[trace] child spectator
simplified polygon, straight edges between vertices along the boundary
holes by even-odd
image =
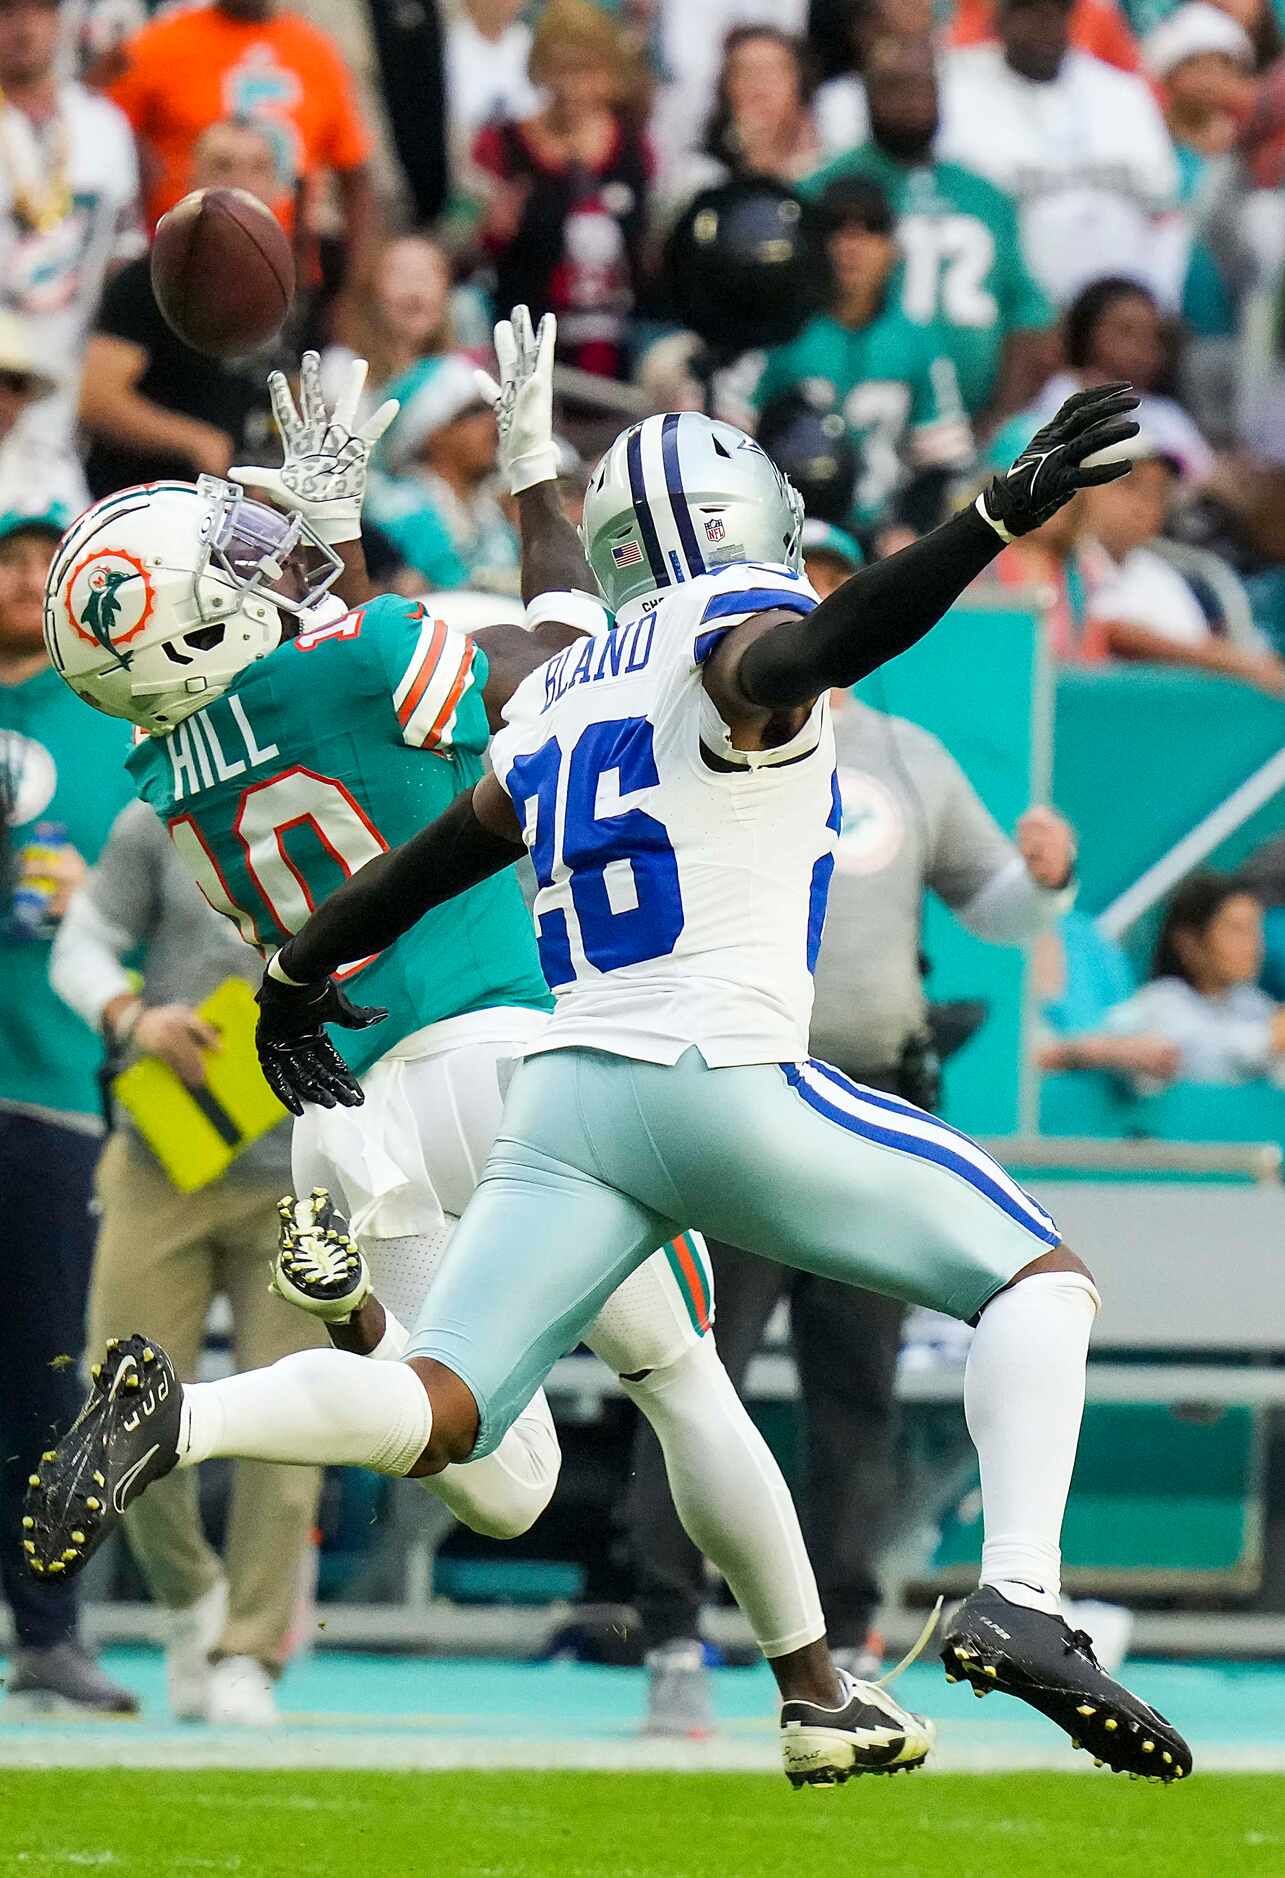
[[[477,390],[472,365],[456,354],[441,360],[407,399],[384,443],[384,473],[372,477],[368,515],[428,587],[446,589],[479,587],[504,592],[517,592],[519,559],[516,535],[491,488],[496,466],[497,430],[493,411]]]
[[[1124,1037],[1147,1033],[1165,1038],[1177,1048],[1177,1078],[1197,1083],[1234,1084],[1265,1078],[1285,1088],[1285,1010],[1257,985],[1264,959],[1263,910],[1258,900],[1235,878],[1210,872],[1192,876],[1175,892],[1164,919],[1153,958],[1150,983],[1108,1014],[1104,1028],[1109,1036]]]

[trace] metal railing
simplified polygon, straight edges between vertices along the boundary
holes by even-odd
[[[1199,866],[1223,842],[1285,788],[1285,749],[1262,765],[1097,916],[1097,925],[1107,936],[1118,939],[1165,896],[1194,868]]]

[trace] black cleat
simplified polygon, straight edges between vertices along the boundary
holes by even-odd
[[[1191,1749],[1169,1722],[1105,1672],[1096,1660],[1088,1634],[1070,1629],[1061,1617],[1014,1604],[993,1588],[985,1585],[965,1599],[946,1632],[941,1655],[948,1681],[967,1680],[979,1696],[996,1689],[1032,1705],[1070,1735],[1073,1747],[1092,1753],[1096,1764],[1165,1783],[1187,1777],[1192,1771]]]
[[[781,1711],[781,1741],[785,1773],[793,1787],[837,1785],[862,1774],[892,1774],[922,1766],[935,1742],[933,1723],[912,1713],[896,1701],[883,1686],[858,1680],[841,1671],[846,1699],[837,1709],[797,1700],[784,1702]]]
[[[108,1342],[103,1363],[94,1367],[91,1392],[75,1423],[56,1447],[42,1455],[38,1473],[31,1475],[22,1525],[22,1549],[29,1573],[45,1583],[74,1578],[119,1522],[127,1508],[149,1484],[176,1466],[182,1392],[169,1357],[159,1346],[136,1334]]]

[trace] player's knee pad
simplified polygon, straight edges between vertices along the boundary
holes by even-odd
[[[518,1538],[531,1528],[550,1501],[558,1479],[561,1456],[557,1433],[542,1390],[507,1432],[494,1452],[476,1461],[453,1466],[420,1482],[443,1500],[461,1523],[480,1535],[503,1540]]]

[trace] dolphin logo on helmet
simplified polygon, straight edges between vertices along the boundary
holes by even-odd
[[[166,733],[227,689],[244,667],[273,650],[286,635],[286,618],[315,605],[342,570],[342,562],[297,513],[284,514],[246,498],[239,485],[204,476],[197,483],[161,482],[124,489],[92,506],[67,530],[55,554],[45,588],[44,631],[51,662],[70,687],[96,708],[155,733]]]
[[[127,671],[131,655],[122,649],[144,628],[154,605],[154,594],[144,565],[135,557],[120,549],[96,548],[81,560],[68,577],[65,600],[70,622]],[[120,590],[136,583],[137,592],[122,597]]]

